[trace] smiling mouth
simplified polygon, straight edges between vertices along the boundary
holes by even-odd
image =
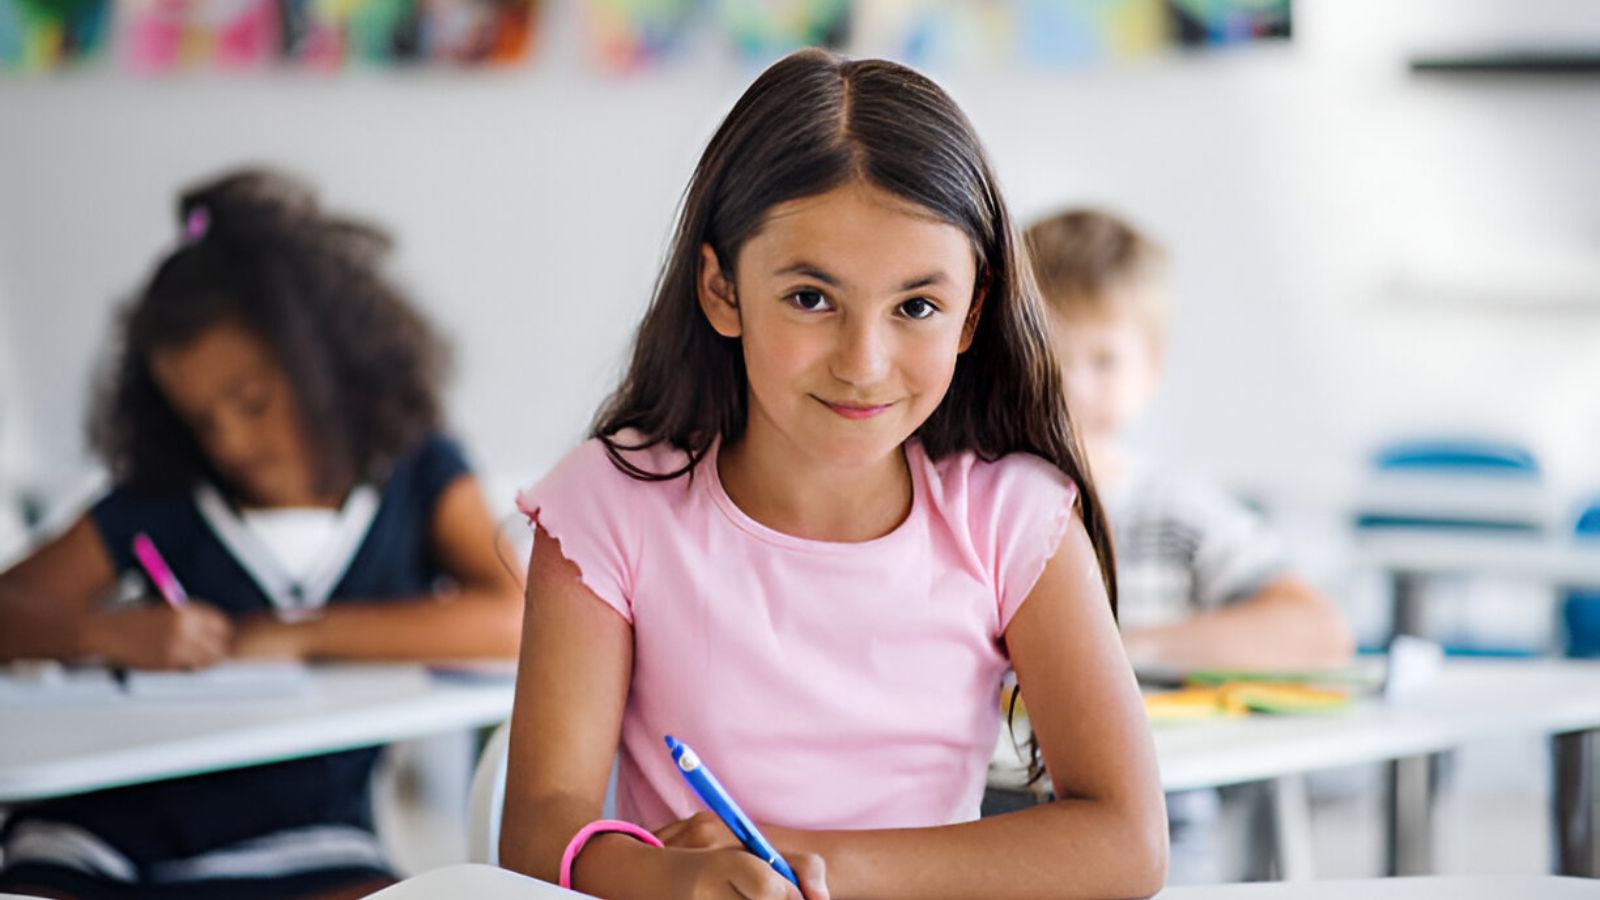
[[[847,419],[858,420],[868,419],[877,416],[891,407],[894,403],[889,403],[872,405],[836,403],[816,398],[824,405],[835,413]]]

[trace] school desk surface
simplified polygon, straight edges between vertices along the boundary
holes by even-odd
[[[1437,900],[1587,900],[1600,899],[1600,883],[1587,879],[1550,876],[1463,876],[1459,877],[1421,877],[1211,885],[1169,888],[1158,894],[1158,900]]]
[[[1389,870],[1394,874],[1422,874],[1430,870],[1431,803],[1427,793],[1427,756],[1479,740],[1515,736],[1551,735],[1556,760],[1551,798],[1553,821],[1562,823],[1553,840],[1558,852],[1558,871],[1592,878],[1600,867],[1600,831],[1590,810],[1596,781],[1588,775],[1600,722],[1600,661],[1548,660],[1448,660],[1437,675],[1398,699],[1362,698],[1342,712],[1325,715],[1285,716],[1256,715],[1238,719],[1215,719],[1158,726],[1154,732],[1163,785],[1169,791],[1298,777],[1307,772],[1390,760],[1401,788],[1391,786],[1389,799]],[[991,786],[1016,788],[1020,762],[991,768]]]
[[[436,869],[417,875],[369,896],[375,900],[444,900],[448,898],[471,898],[475,900],[538,900],[542,898],[579,898],[587,896],[493,866],[478,864],[459,864]]]
[[[1391,586],[1391,636],[1423,634],[1423,587],[1429,577],[1444,574],[1462,574],[1504,576],[1548,584],[1556,588],[1600,586],[1600,545],[1591,539],[1576,543],[1570,534],[1535,536],[1445,532],[1425,530],[1385,529],[1357,534],[1354,551],[1358,564],[1387,573]]]
[[[1470,876],[1343,880],[1213,885],[1169,888],[1158,894],[1158,900],[1435,900],[1442,897],[1451,900],[1579,900],[1600,898],[1600,881],[1549,876]],[[442,900],[467,896],[476,900],[538,900],[542,898],[570,898],[586,896],[497,868],[479,864],[465,864],[440,868],[413,877],[372,895],[373,900]]]
[[[158,699],[126,697],[47,704],[0,705],[0,804],[45,798],[393,742],[495,724],[509,717],[514,687],[508,678],[478,680],[433,676],[417,665],[313,665],[308,689],[293,696],[249,699]]]

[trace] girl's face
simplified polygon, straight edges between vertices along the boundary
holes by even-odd
[[[191,341],[151,352],[150,367],[154,380],[172,408],[187,425],[213,466],[251,503],[269,507],[315,505],[314,468],[291,385],[266,344],[238,324],[221,323],[206,330]]]
[[[947,392],[958,354],[969,346],[977,317],[974,251],[965,232],[876,187],[854,182],[826,193],[774,206],[758,232],[740,249],[733,282],[720,268],[709,246],[702,248],[700,303],[712,326],[723,336],[740,338],[749,380],[751,436],[776,437],[817,462],[848,467],[880,460],[900,446],[932,413]]]

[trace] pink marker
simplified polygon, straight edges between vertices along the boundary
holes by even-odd
[[[175,608],[183,606],[188,598],[185,590],[158,551],[152,540],[145,533],[141,532],[136,534],[133,540],[133,552],[168,604]]]

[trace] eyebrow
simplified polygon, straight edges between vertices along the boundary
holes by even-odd
[[[776,270],[774,274],[779,276],[799,274],[817,280],[831,287],[838,287],[839,279],[817,266],[808,262],[800,261]],[[900,286],[899,291],[909,291],[931,286],[945,284],[948,280],[946,274],[940,270],[906,281]]]

